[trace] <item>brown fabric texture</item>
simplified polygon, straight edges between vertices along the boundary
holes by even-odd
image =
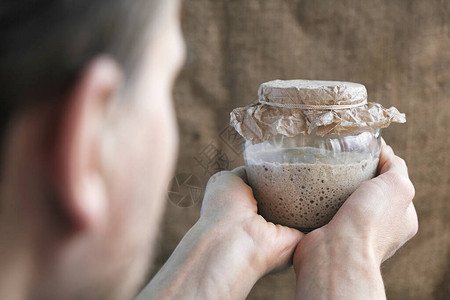
[[[450,299],[450,137],[450,1],[436,0],[425,1],[353,0],[334,1],[330,0],[185,0],[182,15],[183,26],[188,52],[186,66],[176,84],[174,95],[180,131],[180,155],[176,174],[187,173],[197,177],[203,190],[211,172],[244,164],[238,142],[228,140],[229,114],[233,108],[245,106],[251,103],[260,84],[269,80],[298,78],[358,82],[366,85],[370,101],[382,103],[384,107],[394,106],[406,114],[409,122],[384,129],[382,135],[398,155],[406,160],[411,178],[416,188],[415,204],[419,218],[419,234],[381,267],[389,299]],[[200,201],[189,207],[181,207],[168,200],[154,273],[167,259],[181,238],[199,217]],[[293,269],[267,276],[256,284],[247,299],[295,299],[295,279]],[[211,149],[216,151],[217,164],[209,164]]]

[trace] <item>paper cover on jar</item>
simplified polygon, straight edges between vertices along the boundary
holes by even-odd
[[[231,112],[230,124],[235,128],[240,135],[254,144],[260,143],[271,138],[275,135],[280,134],[291,137],[301,134],[310,134],[315,130],[318,135],[322,136],[326,134],[347,134],[367,127],[378,128],[386,128],[393,122],[402,123],[406,122],[405,114],[399,112],[395,107],[385,108],[380,104],[372,102],[367,102],[367,91],[364,85],[350,82],[299,80],[275,80],[261,84],[258,91],[258,103],[235,109]]]

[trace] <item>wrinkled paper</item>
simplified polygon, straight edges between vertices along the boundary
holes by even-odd
[[[231,118],[230,123],[241,136],[255,144],[260,143],[271,138],[276,135],[280,134],[291,137],[301,134],[310,135],[314,130],[317,135],[322,136],[329,134],[347,134],[367,127],[376,128],[386,128],[393,122],[402,123],[406,122],[405,115],[399,112],[395,107],[385,108],[377,103],[370,102],[364,105],[346,109],[339,109],[321,110],[277,107],[272,105],[259,103],[235,109],[231,112]],[[285,104],[330,105],[357,105],[367,102],[367,92],[365,87],[361,84],[346,82],[296,80],[283,81],[277,80],[262,84],[258,91],[259,99],[268,103]]]

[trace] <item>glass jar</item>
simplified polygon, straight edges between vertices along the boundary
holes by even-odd
[[[358,187],[361,183],[372,178],[376,175],[380,151],[381,129],[387,127],[393,122],[404,123],[406,117],[393,107],[387,109],[379,104],[367,101],[367,91],[363,84],[347,82],[299,80],[275,80],[261,84],[258,93],[258,103],[234,109],[231,115],[231,125],[246,139],[244,155],[249,182],[258,203],[258,212],[268,221],[296,228],[306,232],[327,224],[344,202]]]
[[[267,221],[292,227],[307,232],[327,224],[344,202],[358,187],[361,183],[372,178],[376,175],[380,150],[380,129],[365,128],[356,132],[340,135],[335,134],[319,136],[314,133],[307,135],[301,134],[294,137],[287,137],[283,135],[277,135],[262,143],[256,144],[246,141],[245,145],[244,156],[249,183],[258,202],[258,211]]]

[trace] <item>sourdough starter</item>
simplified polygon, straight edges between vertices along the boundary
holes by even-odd
[[[348,163],[339,163],[339,159],[316,159],[315,163],[277,163],[264,161],[260,159],[247,159],[247,172],[249,181],[258,204],[258,211],[267,221],[292,227],[306,232],[322,226],[328,223],[347,198],[354,192],[361,183],[375,177],[379,158],[368,154],[358,154],[360,157],[355,157]],[[261,157],[268,156],[262,153]]]

